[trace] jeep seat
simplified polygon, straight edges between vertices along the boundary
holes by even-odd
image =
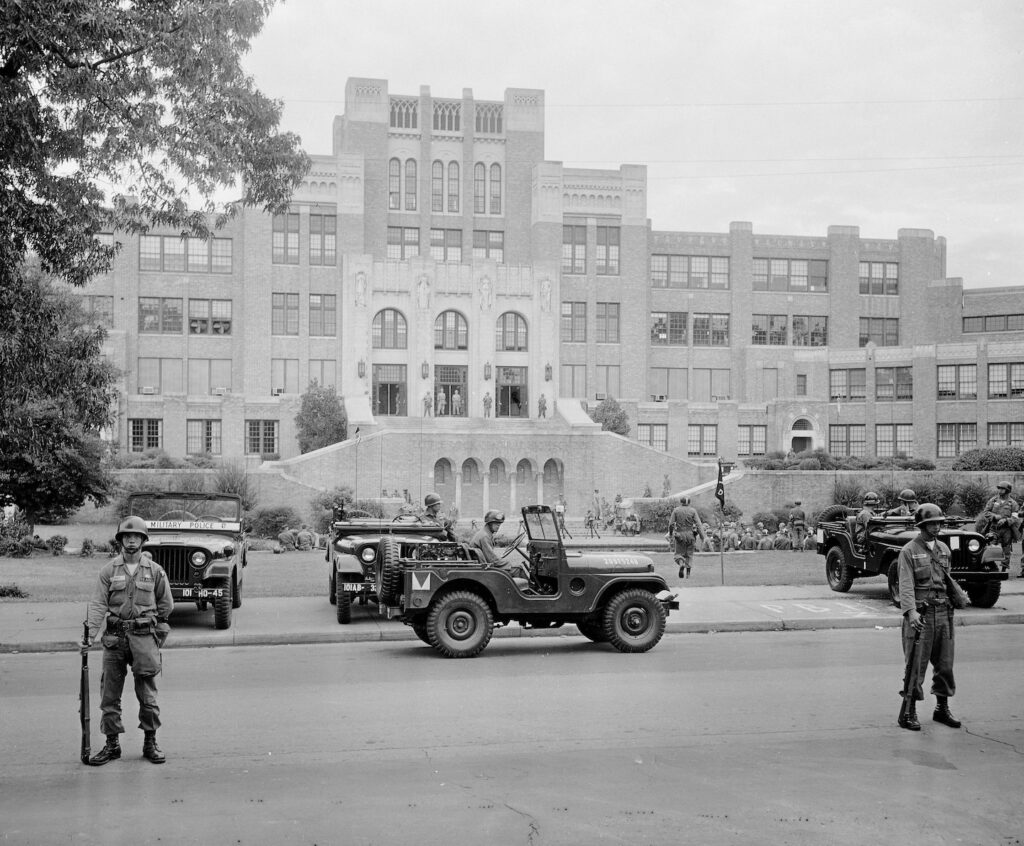
[[[566,559],[567,570],[572,573],[588,574],[653,572],[653,565],[649,565],[645,568],[636,556],[626,555],[584,555],[576,558],[570,555]]]

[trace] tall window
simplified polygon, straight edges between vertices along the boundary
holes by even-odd
[[[436,365],[434,369],[434,415],[439,416],[457,416],[464,417],[468,415],[468,393],[467,386],[468,370],[467,366]],[[443,402],[438,400],[438,394],[443,398]]]
[[[405,181],[404,185],[405,205],[405,211],[415,211],[417,208],[417,197],[418,193],[417,178],[417,161],[411,158],[406,160],[405,165]]]
[[[187,363],[188,375],[187,393],[192,396],[209,395],[223,395],[231,392],[232,384],[232,359],[207,359],[189,358]]]
[[[756,345],[787,345],[787,315],[753,314],[752,319],[752,335],[751,344]]]
[[[183,318],[182,311],[182,298],[139,297],[139,314],[138,331],[145,333],[181,334]]]
[[[332,359],[309,359],[309,384],[315,383],[322,387],[337,387],[337,380],[336,376],[337,366],[336,360]]]
[[[444,211],[444,166],[441,161],[436,160],[432,163],[431,174],[431,211],[440,213]]]
[[[310,294],[309,307],[309,336],[318,336],[337,337],[337,330],[336,294]]]
[[[272,226],[272,262],[278,264],[299,264],[299,214],[294,212],[273,215]]]
[[[652,345],[687,345],[687,328],[688,314],[684,312],[651,312],[650,321],[650,336]]]
[[[807,374],[796,374],[796,396],[807,396],[808,392],[807,381]]]
[[[487,209],[487,187],[486,180],[487,168],[483,163],[479,162],[474,165],[474,214],[485,214]]]
[[[271,359],[271,387],[273,395],[286,394],[294,394],[299,392],[298,359]]]
[[[170,358],[140,357],[137,361],[137,376],[138,390],[140,394],[158,394],[183,393],[182,374],[182,358]]]
[[[763,425],[742,425],[738,426],[737,449],[737,456],[757,456],[766,454],[766,445],[767,427]]]
[[[220,455],[222,451],[222,421],[218,419],[195,419],[186,421],[186,452],[191,455]]]
[[[937,427],[937,458],[948,458],[955,457],[966,451],[976,448],[977,444],[977,423],[940,423]]]
[[[828,345],[828,316],[822,316],[792,315],[792,345],[799,346],[823,347]]]
[[[473,260],[482,260],[489,259],[494,261],[498,264],[504,263],[504,232],[488,230],[473,230]]]
[[[988,447],[1009,447],[1024,448],[1024,422],[1014,422],[1010,423],[988,423]]]
[[[713,402],[731,398],[731,371],[726,368],[694,368],[693,372],[690,399],[697,402]]]
[[[506,312],[499,317],[496,324],[496,351],[527,351],[527,325],[525,320],[520,314],[513,312]]]
[[[864,348],[869,342],[873,342],[878,346],[899,346],[899,318],[861,317],[859,323],[859,346]]]
[[[595,388],[598,398],[607,397],[616,397],[621,396],[620,371],[620,365],[599,365],[595,366]]]
[[[492,163],[489,170],[489,176],[490,180],[489,185],[489,212],[494,215],[501,214],[502,206],[502,195],[501,166],[496,163]]]
[[[842,424],[829,426],[829,452],[836,456],[865,457],[866,431],[864,424]]]
[[[561,397],[582,398],[586,397],[586,364],[561,364],[560,371],[559,391]]]
[[[859,294],[898,295],[899,263],[877,262],[859,262]]]
[[[372,378],[373,384],[373,411],[374,415],[391,416],[407,416],[406,366],[397,364],[374,364]]]
[[[246,430],[246,454],[274,455],[279,454],[278,443],[278,420],[245,420]]]
[[[468,325],[464,316],[458,312],[449,310],[441,313],[435,320],[434,331],[434,349],[461,350],[468,350]]]
[[[598,226],[596,230],[596,275],[619,275],[620,239],[620,227],[614,226]]]
[[[648,395],[652,401],[662,401],[670,399],[687,399],[688,370],[684,367],[651,367],[648,372]]]
[[[83,313],[90,324],[113,329],[113,297],[102,295],[82,295],[80,299]]]
[[[462,229],[430,229],[431,243],[430,247],[431,257],[437,261],[457,263],[462,261]]]
[[[414,99],[400,98],[390,98],[390,127],[400,129],[416,129],[418,125],[418,101]]]
[[[129,420],[129,452],[143,452],[150,449],[162,449],[162,420],[150,418],[134,418]]]
[[[1024,363],[998,363],[988,365],[988,395],[989,399],[1004,398],[1019,398],[1024,397]]]
[[[299,335],[299,295],[295,293],[272,293],[272,335]]]
[[[563,301],[561,305],[560,341],[570,343],[586,341],[586,302],[577,302]]]
[[[881,401],[892,400],[908,400],[913,399],[912,367],[884,367],[875,369],[876,382],[876,399]]]
[[[453,132],[459,132],[461,124],[461,103],[453,101],[433,101],[433,127],[434,131]]]
[[[667,440],[668,428],[667,424],[657,424],[641,423],[637,425],[637,438],[638,442],[662,451],[667,451]]]
[[[619,325],[620,303],[598,302],[596,306],[596,327],[595,340],[599,343],[619,343],[620,339]]]
[[[729,340],[729,314],[711,314],[693,313],[693,346],[728,346]]]
[[[226,335],[231,334],[232,322],[232,300],[189,299],[189,334],[198,335]]]
[[[394,309],[385,309],[378,312],[373,319],[371,331],[372,337],[372,345],[374,349],[407,349],[407,325],[406,320],[400,312]]]
[[[570,274],[586,274],[586,225],[563,225],[563,232],[562,259],[561,266],[562,272]]]
[[[862,368],[852,369],[833,369],[829,371],[830,379],[830,401],[864,402],[866,395],[866,369]]]
[[[460,170],[458,162],[452,161],[448,165],[447,207],[447,211],[451,213],[458,213],[460,209]]]
[[[388,260],[402,260],[411,258],[419,255],[419,230],[414,227],[387,227],[387,251],[386,255]]]
[[[326,266],[334,266],[336,262],[336,244],[337,236],[336,215],[323,213],[311,213],[309,220],[309,265]]]
[[[688,455],[695,456],[714,456],[718,454],[717,443],[717,425],[711,424],[689,424],[687,428],[687,447]]]
[[[724,257],[692,256],[652,254],[650,265],[651,287],[671,288],[724,289],[729,288],[729,259]]]
[[[879,457],[893,457],[899,455],[909,458],[913,457],[913,426],[909,424],[876,424],[875,445],[875,454]]]
[[[498,103],[476,104],[475,113],[475,132],[481,134],[501,134],[503,124],[503,105]]]
[[[828,288],[828,262],[824,260],[809,260],[753,258],[752,290],[773,291],[827,292]]]
[[[977,365],[971,364],[969,365],[940,365],[937,369],[937,399],[968,399],[973,400],[977,398]]]
[[[389,163],[388,186],[388,206],[389,210],[399,210],[401,207],[401,161],[397,158],[390,158]]]

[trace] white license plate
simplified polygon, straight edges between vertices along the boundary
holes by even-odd
[[[195,589],[191,588],[182,588],[182,598],[196,598],[200,599],[215,598],[222,598],[225,594],[223,588],[212,589],[202,588]]]
[[[364,583],[342,583],[342,589],[347,592],[359,592],[365,589],[368,586]]]

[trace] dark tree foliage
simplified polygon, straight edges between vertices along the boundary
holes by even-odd
[[[623,436],[629,436],[630,427],[627,414],[622,408],[618,401],[611,397],[607,397],[589,414],[593,420],[601,424],[603,431],[610,431]]]
[[[321,387],[315,380],[302,396],[300,410],[295,419],[297,430],[297,437],[301,453],[306,453],[345,440],[347,436],[347,418],[340,399],[333,386]]]
[[[998,448],[989,447],[970,450],[963,453],[953,462],[952,470],[979,471],[1024,472],[1024,449],[1016,447],[1008,447]]]

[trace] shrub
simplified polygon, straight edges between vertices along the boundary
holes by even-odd
[[[759,511],[752,515],[751,520],[752,525],[756,527],[758,523],[763,523],[765,529],[771,532],[777,531],[779,522],[779,516],[773,511]]]
[[[0,585],[0,597],[9,598],[27,598],[29,595],[23,591],[15,584],[9,584],[5,585]]]
[[[92,557],[96,551],[95,545],[91,538],[84,538],[79,553],[80,556],[86,558]]]
[[[816,458],[805,458],[800,461],[798,467],[799,470],[821,470],[822,468],[821,462]]]
[[[33,553],[35,549],[35,545],[32,536],[25,536],[15,542],[15,548],[11,555],[14,557],[30,557]]]
[[[199,473],[190,473],[179,476],[175,483],[176,489],[183,492],[196,493],[201,493],[205,491],[206,487],[206,479],[204,475]]]
[[[68,543],[68,537],[61,535],[54,535],[46,539],[45,544],[53,556],[59,556],[63,555],[64,550]]]
[[[671,513],[676,503],[669,499],[657,499],[636,503],[635,508],[645,529],[661,533],[667,532]]]
[[[215,476],[215,492],[234,494],[240,496],[243,510],[247,512],[255,509],[258,499],[255,487],[248,475],[244,464],[240,462],[228,462],[219,467]]]
[[[962,481],[957,490],[957,494],[965,514],[969,516],[975,516],[981,513],[991,495],[989,488],[981,482],[973,480]]]
[[[14,538],[2,536],[0,539],[0,556],[7,557],[15,557],[18,543]]]
[[[0,519],[0,538],[8,538],[16,541],[23,537],[31,532],[31,527],[25,517],[24,512],[19,509],[15,509],[10,518],[6,518]]]
[[[128,516],[128,497],[134,493],[161,492],[164,488],[151,478],[139,475],[124,479],[121,483],[114,499],[115,512],[119,521]]]
[[[953,462],[952,469],[958,471],[987,471],[1024,472],[1024,449],[1016,447],[1007,447],[1003,448],[980,448],[964,452]]]
[[[297,526],[302,522],[296,510],[289,506],[280,506],[278,507],[267,507],[258,509],[251,515],[252,534],[257,537],[274,538],[287,527]]]
[[[837,479],[833,487],[833,503],[843,505],[850,507],[859,507],[862,503],[864,490],[861,487],[858,481],[843,478],[845,479]]]

